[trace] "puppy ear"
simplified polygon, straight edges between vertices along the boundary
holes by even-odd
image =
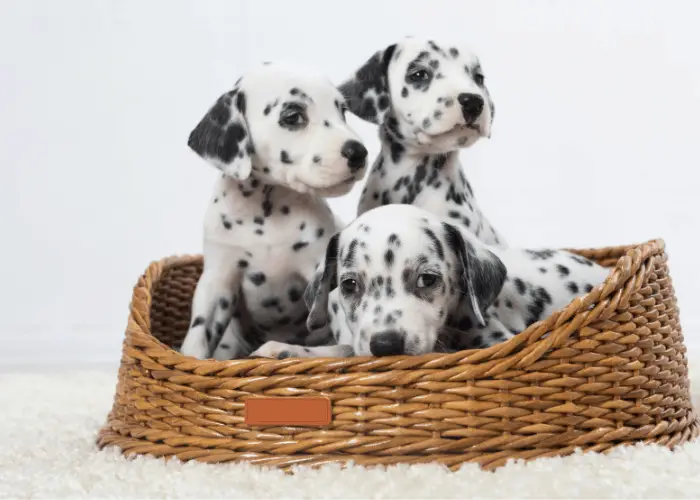
[[[481,326],[485,326],[486,322],[484,317],[487,310],[493,303],[502,290],[507,274],[507,269],[501,260],[493,253],[485,249],[480,250],[483,255],[479,256],[470,242],[465,242],[460,231],[455,226],[443,222],[447,243],[456,256],[461,265],[461,278],[464,292],[470,301],[475,318]]]
[[[312,281],[308,284],[304,294],[304,300],[309,312],[306,324],[309,331],[313,333],[326,327],[329,321],[328,310],[329,294],[336,281],[339,232],[332,236],[327,245],[324,260],[318,267]]]
[[[246,95],[241,89],[235,89],[221,96],[205,115],[189,135],[188,146],[201,157],[235,179],[244,180],[249,177],[252,167],[252,161],[251,156],[254,151],[245,116]]]
[[[390,106],[390,95],[388,81],[388,67],[396,49],[396,44],[392,44],[385,49],[377,52],[347,80],[339,86],[339,90],[344,96],[351,112],[362,119],[378,125],[382,123]]]

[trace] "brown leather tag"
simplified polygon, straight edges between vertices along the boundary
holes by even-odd
[[[325,397],[258,397],[245,400],[244,413],[244,422],[248,425],[254,426],[267,425],[289,425],[312,426],[324,426],[331,423],[331,408],[330,399]]]

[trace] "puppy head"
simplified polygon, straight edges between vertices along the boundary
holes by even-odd
[[[312,332],[327,327],[329,320],[328,295],[337,282],[339,300],[356,354],[378,356],[408,354],[417,355],[433,351],[440,331],[449,317],[459,307],[468,307],[474,320],[483,324],[485,311],[493,302],[502,288],[507,273],[502,262],[475,239],[466,241],[467,234],[416,206],[394,204],[376,208],[365,213],[329,241],[324,261],[307,289],[306,298],[310,311],[307,325]]]
[[[235,179],[244,180],[253,175],[264,182],[288,186],[297,191],[325,196],[337,196],[347,193],[365,173],[367,151],[356,134],[345,122],[346,105],[342,95],[327,78],[312,71],[275,64],[266,64],[243,76],[232,90],[221,96],[205,115],[190,134],[188,144],[197,154]]]
[[[485,83],[484,73],[477,56],[466,47],[440,43],[430,40],[409,37],[376,53],[346,81],[338,87],[346,97],[350,110],[364,120],[380,125],[384,124],[394,140],[431,152],[442,153],[470,146],[482,137],[490,137],[495,108]]]

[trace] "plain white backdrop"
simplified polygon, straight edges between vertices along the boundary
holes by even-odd
[[[462,152],[462,160],[483,209],[513,246],[585,247],[635,243],[658,237],[666,239],[688,345],[700,348],[699,267],[698,139],[700,112],[700,32],[697,28],[700,4],[693,1],[610,0],[500,0],[355,0],[351,2],[262,0],[0,0],[0,227],[2,258],[0,269],[0,364],[117,362],[133,284],[150,261],[174,254],[200,252],[202,216],[216,172],[186,148],[187,135],[207,109],[247,68],[266,60],[296,60],[317,66],[339,82],[378,49],[409,34],[466,42],[479,54],[498,110],[491,139]],[[346,221],[354,216],[360,185],[348,196],[331,203]],[[375,128],[351,118],[374,156],[378,146]]]

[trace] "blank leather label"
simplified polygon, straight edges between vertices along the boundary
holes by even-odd
[[[331,423],[331,404],[329,398],[321,397],[262,397],[246,399],[244,409],[244,423],[251,426],[270,425],[290,425],[313,426],[324,426]]]

